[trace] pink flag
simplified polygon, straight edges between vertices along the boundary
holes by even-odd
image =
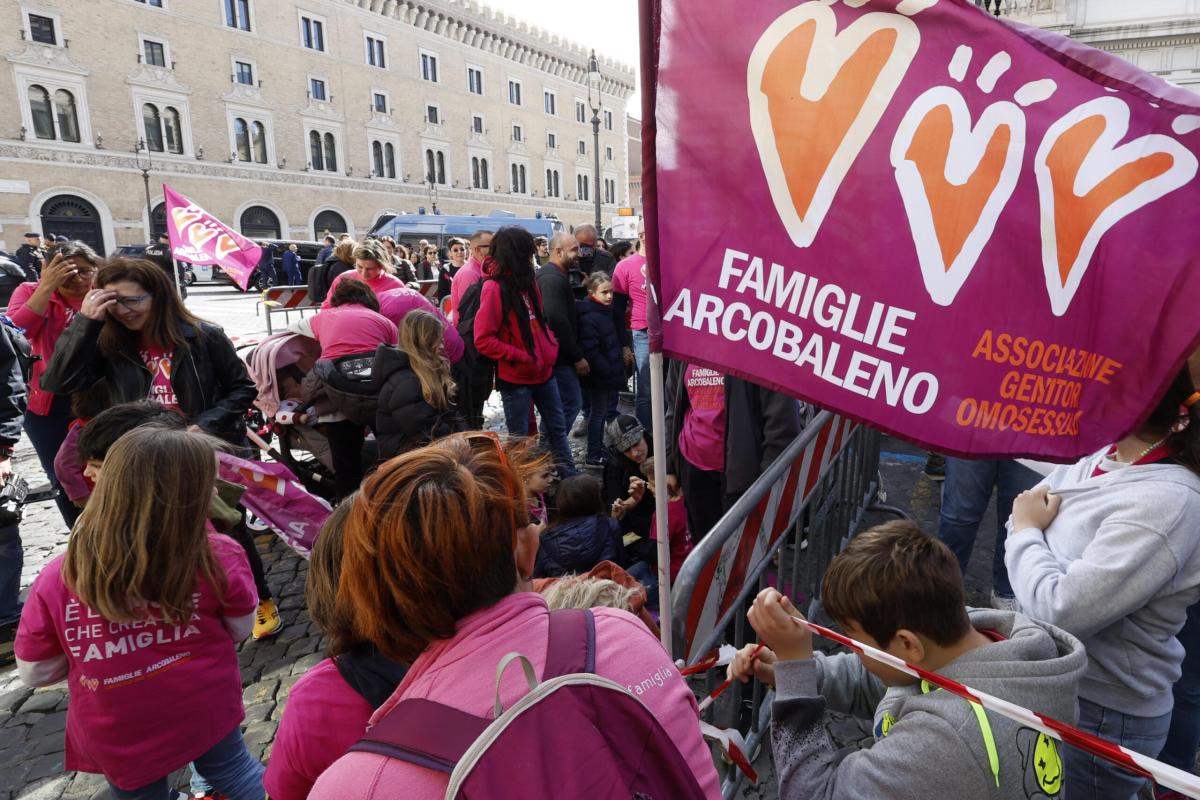
[[[199,265],[216,265],[233,278],[238,287],[245,290],[261,256],[261,247],[230,228],[190,200],[164,184],[167,231],[173,256],[177,259]]]
[[[246,491],[239,503],[273,529],[284,541],[301,555],[307,559],[321,527],[333,510],[326,501],[309,493],[289,469],[281,464],[242,459],[226,453],[218,453],[219,475],[222,479],[245,487]]]

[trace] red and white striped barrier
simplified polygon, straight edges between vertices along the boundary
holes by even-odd
[[[306,286],[297,286],[293,287],[281,286],[267,289],[263,295],[263,303],[272,305],[277,309],[293,309],[312,305],[308,299],[308,290]]]
[[[1193,798],[1200,798],[1200,778],[1054,719],[969,687],[911,664],[886,652],[857,641],[822,626],[797,617],[791,618],[814,633],[839,643],[854,651],[920,679],[1058,740],[1064,742],[1154,781],[1161,786],[1175,790]]]
[[[847,418],[832,415],[806,449],[796,458],[791,467],[776,483],[719,551],[704,567],[692,592],[684,631],[686,659],[690,661],[700,654],[700,648],[741,591],[748,576],[775,543],[794,523],[823,476],[847,444],[857,425]]]

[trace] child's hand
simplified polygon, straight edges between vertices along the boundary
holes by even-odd
[[[1061,502],[1061,497],[1049,493],[1049,487],[1044,485],[1033,490],[1029,490],[1019,494],[1013,504],[1012,517],[1013,533],[1032,528],[1044,531],[1056,518]]]
[[[727,678],[745,683],[752,677],[767,685],[774,685],[775,663],[778,659],[775,653],[769,648],[764,647],[755,657],[751,655],[758,646],[755,644],[748,644],[738,651],[727,668]]]
[[[780,660],[800,660],[812,658],[812,636],[807,628],[794,622],[791,617],[803,617],[789,599],[771,587],[760,591],[747,615],[751,625],[763,641],[767,642]]]
[[[622,520],[628,510],[624,502],[619,500],[613,502],[610,511],[611,517],[617,520]]]
[[[636,506],[642,501],[648,484],[643,479],[631,476],[629,484],[629,500],[632,501],[631,506]]]

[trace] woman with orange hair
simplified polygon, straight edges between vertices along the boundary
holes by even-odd
[[[468,433],[450,436],[386,462],[366,481],[347,519],[338,601],[341,619],[352,620],[359,636],[375,644],[387,658],[413,664],[393,695],[370,718],[374,726],[403,700],[424,699],[479,717],[491,716],[496,666],[510,651],[524,653],[539,676],[545,676],[550,612],[544,599],[530,590],[540,526],[531,523],[523,476],[510,462],[494,434]],[[665,651],[637,618],[620,609],[593,609],[595,674],[638,689],[638,695],[678,749],[707,797],[720,797],[717,773],[698,729],[695,699]],[[332,765],[316,782],[309,800],[405,797],[412,800],[443,797],[449,781],[447,773],[366,751],[351,751]],[[500,683],[499,698],[508,708],[526,693],[525,683],[512,673]]]

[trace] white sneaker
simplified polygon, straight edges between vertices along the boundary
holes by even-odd
[[[990,603],[992,608],[998,610],[1010,611],[1015,612],[1019,610],[1015,597],[1003,597],[998,595],[993,591],[990,596]]]

